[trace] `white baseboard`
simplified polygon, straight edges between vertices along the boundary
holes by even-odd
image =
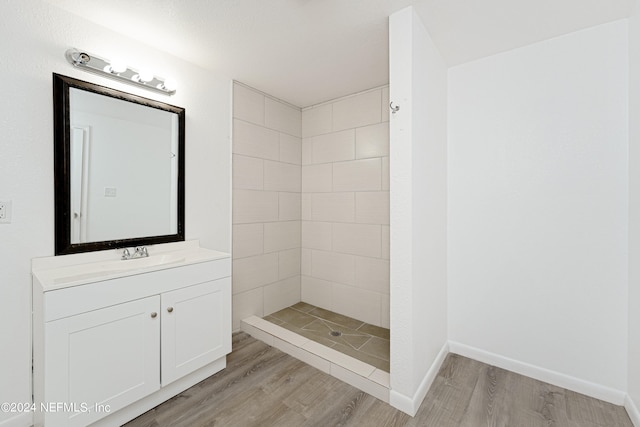
[[[0,422],[0,427],[29,427],[33,425],[33,418],[31,412],[22,413],[17,415],[16,416]]]
[[[421,382],[413,396],[407,396],[390,389],[389,401],[390,405],[414,417],[437,375],[449,351],[449,343],[445,343],[439,352],[434,361]]]
[[[624,405],[625,408],[634,426],[635,427],[640,427],[640,411],[629,395],[627,394],[625,398]]]
[[[450,341],[449,346],[450,352],[454,353],[485,363],[501,368],[545,382],[617,405],[621,405],[625,402],[626,392],[587,381],[543,368],[515,360],[456,342]]]

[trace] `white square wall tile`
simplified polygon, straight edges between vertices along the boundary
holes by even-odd
[[[238,224],[233,226],[233,259],[251,256],[263,254],[263,223],[256,223],[254,224]]]
[[[233,294],[232,301],[233,323],[233,330],[236,331],[240,329],[241,323],[242,320],[253,315],[263,317],[263,288],[258,288],[249,291],[234,295]]]
[[[316,193],[312,195],[311,219],[315,221],[340,222],[353,222],[355,218],[355,193],[347,192],[342,193]]]
[[[302,111],[302,131],[303,137],[313,136],[327,133],[332,131],[332,106],[330,103],[315,107],[310,108]]]
[[[264,189],[268,191],[300,192],[301,188],[301,166],[287,163],[264,160]]]
[[[371,324],[377,326],[381,326],[381,300],[382,295],[379,293],[337,283],[333,283],[333,311]],[[353,305],[353,301],[359,302]]]
[[[301,137],[301,113],[300,109],[294,107],[267,97],[265,99],[265,126],[272,129],[297,137]]]
[[[311,161],[315,164],[351,160],[355,159],[355,131],[352,129],[342,131],[329,133],[311,138],[312,146],[312,156]]]
[[[263,222],[270,221],[274,221],[278,220],[278,214],[279,204],[277,192],[273,192],[237,189],[233,191],[233,224]]]
[[[306,193],[301,193],[301,220],[312,220],[312,194]]]
[[[279,161],[289,163],[300,165],[301,163],[301,155],[302,143],[301,138],[282,133],[280,133],[280,156]]]
[[[237,83],[234,83],[233,88],[233,114],[234,118],[237,118],[260,125],[264,125],[264,95],[259,92],[246,87]]]
[[[380,191],[382,183],[381,178],[381,159],[376,158],[372,159],[368,159],[344,162],[337,163],[333,164],[333,191]]]
[[[302,247],[304,248],[325,250],[330,251],[332,243],[332,223],[327,222],[302,221]]]
[[[325,192],[332,192],[332,164],[320,164],[318,165],[302,165],[302,192],[308,193]]]
[[[333,284],[331,282],[304,275],[301,278],[301,297],[302,301],[327,310],[333,310],[332,288]]]
[[[233,136],[233,153],[264,159],[279,160],[279,132],[237,119],[234,119]]]
[[[301,243],[301,221],[285,221],[281,222],[264,223],[264,252],[266,253],[284,250],[288,249],[299,248]]]
[[[302,248],[301,251],[301,267],[300,265],[302,275],[310,276],[311,274],[312,252],[312,250],[304,248]]]
[[[312,163],[312,139],[314,138],[305,138],[302,140],[302,144],[301,151],[302,149],[301,158],[301,164],[304,165],[308,165]]]
[[[343,98],[333,103],[333,131],[336,131],[364,126],[377,123],[381,121],[381,107],[382,93],[381,88],[367,92]]]
[[[232,267],[233,274],[232,278],[233,286],[233,295],[248,291],[276,281],[278,280],[278,253],[267,254],[232,260]]]
[[[334,223],[332,230],[332,250],[338,252],[373,257],[380,257],[381,253],[381,230],[379,225],[357,224]]]
[[[390,259],[390,227],[382,225],[381,228],[381,258],[386,259]]]
[[[299,276],[301,271],[301,252],[299,248],[294,249],[286,250],[279,252],[279,279],[283,279],[295,276]]]
[[[389,87],[387,86],[382,88],[382,94],[381,117],[382,121],[387,122],[389,121],[390,110]]]
[[[263,190],[263,160],[236,154],[233,154],[233,189],[244,189]]]
[[[390,174],[389,157],[384,157],[381,159],[382,165],[382,174],[381,178],[382,184],[382,190],[385,191],[389,191],[390,189]]]
[[[356,192],[356,209],[355,218],[357,223],[370,224],[381,224],[388,225],[390,221],[389,198],[389,191],[373,191],[371,192]]]
[[[300,276],[294,276],[268,285],[264,287],[264,315],[268,315],[275,312],[300,302],[300,297],[301,293],[300,288]]]
[[[356,280],[356,286],[365,289],[384,294],[390,294],[390,261],[378,258],[362,257],[359,256],[355,258]]]
[[[297,220],[301,220],[301,194],[297,193],[279,192],[279,221]]]
[[[323,280],[351,285],[355,285],[355,260],[353,255],[333,252],[313,250],[312,255],[312,276]]]
[[[356,141],[356,158],[358,159],[389,156],[389,143],[390,139],[388,122],[385,122],[355,129]]]

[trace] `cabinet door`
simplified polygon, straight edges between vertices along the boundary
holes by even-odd
[[[231,351],[231,278],[224,278],[161,294],[162,350],[162,361],[161,380],[163,386],[224,356]]]
[[[84,426],[120,409],[160,388],[160,362],[159,358],[160,336],[159,295],[141,299],[45,323],[45,404],[49,405],[64,402],[69,406],[54,408],[45,414],[47,427],[62,425],[67,426]]]

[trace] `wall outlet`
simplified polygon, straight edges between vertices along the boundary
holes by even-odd
[[[0,201],[0,223],[10,223],[11,221],[11,201]]]

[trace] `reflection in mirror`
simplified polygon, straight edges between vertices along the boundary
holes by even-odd
[[[184,109],[54,74],[56,168],[56,254],[72,253],[92,250],[184,240]]]

